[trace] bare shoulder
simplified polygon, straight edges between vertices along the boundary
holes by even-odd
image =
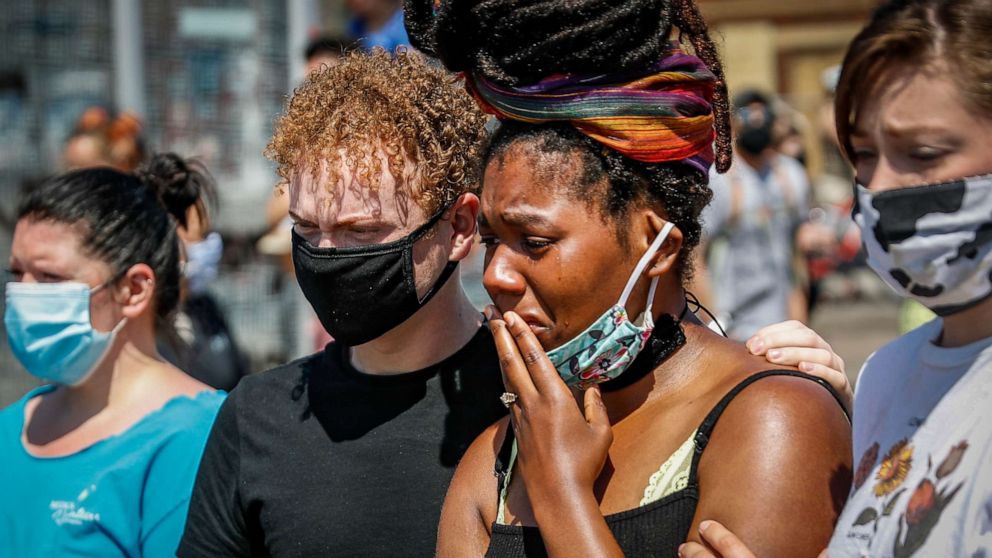
[[[485,465],[491,474],[494,465],[494,461],[505,439],[509,426],[509,417],[504,417],[482,431],[470,445],[459,464],[459,468],[471,469]]]
[[[171,365],[167,365],[161,386],[163,395],[168,399],[179,396],[193,397],[204,391],[214,391],[214,388],[194,378],[183,371]]]
[[[155,371],[146,375],[143,383],[138,391],[133,392],[132,401],[128,403],[129,414],[136,420],[148,414],[159,410],[178,398],[188,398],[192,399],[203,393],[217,391],[213,388],[191,377],[181,370],[167,363],[161,363]]]
[[[772,375],[755,380],[737,394],[726,407],[712,431],[699,464],[701,498],[696,520],[718,519],[741,537],[757,555],[814,555],[826,545],[849,489],[851,476],[851,428],[841,406],[825,387],[807,378],[787,375]]]
[[[713,430],[707,453],[720,453],[724,450],[739,451],[743,444],[752,444],[768,460],[774,460],[781,452],[782,458],[808,452],[819,454],[827,453],[841,457],[850,454],[851,427],[840,403],[828,388],[810,378],[784,374],[766,376],[755,380],[742,389],[730,400]]]
[[[719,422],[737,424],[746,429],[760,431],[767,429],[787,428],[793,430],[801,423],[836,424],[842,431],[850,433],[850,424],[839,401],[831,390],[811,377],[780,373],[757,378],[738,392],[729,403]],[[745,377],[750,377],[765,371],[745,373]],[[765,365],[765,370],[778,371]],[[790,371],[784,368],[782,372]]]

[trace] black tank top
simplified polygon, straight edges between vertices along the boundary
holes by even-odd
[[[791,376],[809,379],[821,384],[841,403],[836,393],[826,382],[818,378],[790,370],[770,370],[752,375],[735,386],[707,415],[695,433],[695,450],[692,460],[689,479],[686,488],[643,506],[603,517],[626,557],[675,557],[679,546],[686,541],[699,499],[698,464],[719,417],[735,396],[752,383],[768,376]],[[538,526],[513,526],[494,523],[489,547],[485,556],[489,558],[546,557],[546,552]],[[495,471],[498,481],[498,493],[502,491],[507,475],[514,437],[512,429],[508,429],[496,461]]]

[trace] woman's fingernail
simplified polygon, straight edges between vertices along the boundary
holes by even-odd
[[[753,354],[759,354],[764,348],[764,344],[760,338],[752,338],[748,343],[748,347]]]
[[[516,317],[514,313],[510,312],[511,313],[504,314],[503,318],[506,323],[509,327],[514,327],[516,323]]]
[[[800,362],[798,366],[799,369],[805,372],[811,372],[813,368],[811,364],[804,361],[805,362]]]
[[[684,547],[686,546],[685,542],[678,547],[678,556],[681,558],[684,556]]]
[[[484,309],[483,313],[486,319],[488,320],[492,320],[493,318],[494,313],[492,305],[487,305]]]
[[[778,360],[782,355],[782,351],[777,349],[775,349],[768,352],[768,357],[772,360]]]
[[[708,529],[712,524],[712,521],[708,520],[707,520],[700,522],[699,528],[699,532],[702,533]]]

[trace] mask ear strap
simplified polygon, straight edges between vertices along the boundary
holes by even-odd
[[[655,255],[674,227],[673,223],[667,222],[661,231],[638,262],[621,295],[617,304],[625,308],[631,292],[653,256]],[[646,310],[649,315],[651,306],[658,282],[658,278],[653,278],[649,293],[648,306]]]
[[[115,336],[120,332],[126,324],[128,320],[126,317],[122,317],[120,321],[113,328],[110,333]]]
[[[647,327],[653,327],[653,316],[652,309],[656,291],[659,281],[659,277],[654,277],[651,282],[645,309],[644,314],[643,325]]]
[[[430,219],[411,233],[407,238],[411,243],[415,242],[424,236],[441,220],[444,215],[454,204],[458,200],[456,199],[444,204]]]
[[[112,285],[117,281],[126,275],[126,271],[124,274],[120,274],[116,277],[113,277],[105,282],[88,290],[91,297],[96,294],[103,290]]]

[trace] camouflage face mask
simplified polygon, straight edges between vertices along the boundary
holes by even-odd
[[[887,190],[875,193],[857,184],[853,218],[860,228],[869,266],[891,287],[902,296],[915,299],[943,317],[970,308],[992,295],[992,174],[937,184]]]

